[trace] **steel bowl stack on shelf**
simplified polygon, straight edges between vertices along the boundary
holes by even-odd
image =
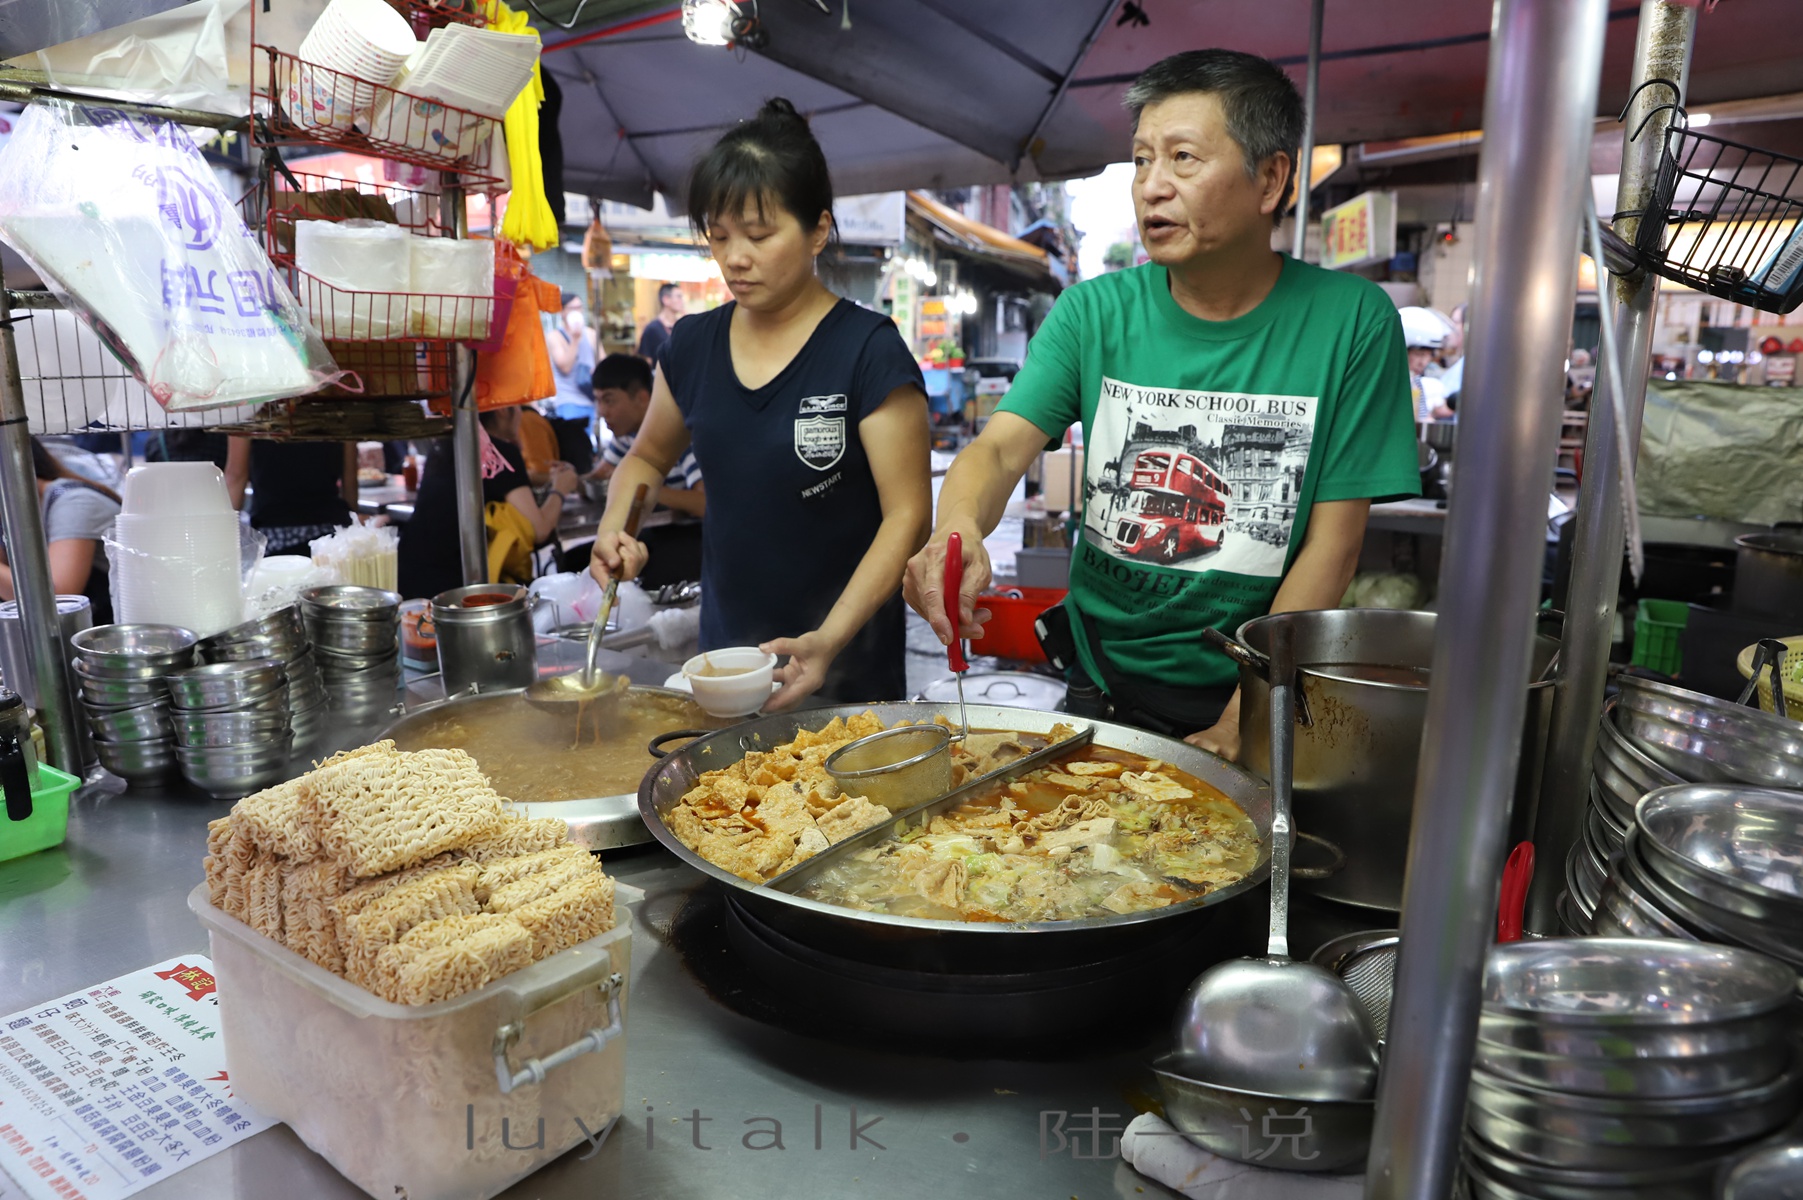
[[[197,650],[205,664],[269,659],[283,663],[287,677],[287,696],[295,747],[306,747],[317,741],[325,732],[327,694],[298,605],[290,605],[255,621],[248,622],[201,641]]]
[[[1475,1200],[1566,1200],[1578,1196],[1607,1200],[1709,1200],[1721,1165],[1792,1121],[1803,1098],[1803,1069],[1791,1042],[1790,1025],[1797,980],[1791,967],[1754,951],[1680,941],[1611,938],[1531,941],[1499,946],[1491,954],[1468,1104],[1464,1159],[1467,1188]]]
[[[301,609],[332,710],[352,717],[375,716],[393,709],[400,683],[399,642],[399,595],[381,589],[351,585],[333,585],[309,589],[301,594]]]
[[[276,659],[252,659],[208,664],[173,673],[165,677],[173,706],[172,718],[182,772],[192,785],[219,799],[236,799],[286,779],[292,741],[285,666]]]
[[[162,783],[175,775],[178,766],[170,717],[170,703],[164,675],[192,665],[196,640],[192,632],[172,626],[141,624],[112,624],[79,631],[69,639],[83,706],[102,766],[131,783],[142,786]]]
[[[1599,911],[1597,933],[1681,938],[1756,949],[1803,971],[1803,793],[1741,785],[1686,784],[1651,791],[1638,805],[1635,822],[1606,887],[1607,910]]]

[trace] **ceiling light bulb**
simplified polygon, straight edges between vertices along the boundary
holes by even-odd
[[[727,46],[733,41],[733,24],[741,16],[736,0],[682,0],[682,23],[685,34],[692,42],[707,46]]]
[[[1689,127],[1695,129],[1706,127],[1711,123],[1712,117],[1709,112],[1696,112],[1687,114],[1687,122]]]

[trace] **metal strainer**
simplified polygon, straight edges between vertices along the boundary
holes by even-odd
[[[1311,957],[1312,962],[1338,975],[1364,1005],[1377,1031],[1380,1045],[1387,1042],[1387,1033],[1399,946],[1399,930],[1361,930],[1336,938],[1322,945]]]

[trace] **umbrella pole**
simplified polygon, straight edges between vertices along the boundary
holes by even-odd
[[[1569,588],[1545,767],[1533,833],[1539,863],[1560,864],[1580,834],[1609,663],[1624,546],[1624,515],[1619,495],[1621,480],[1618,424],[1609,414],[1613,400],[1608,372],[1599,370],[1590,407],[1579,501],[1576,510]],[[1650,348],[1659,278],[1647,271],[1637,282],[1605,275],[1599,263],[1598,284],[1603,320],[1614,322],[1631,451],[1637,452],[1650,365]],[[1657,86],[1638,91],[1627,113],[1616,212],[1641,212],[1650,203],[1672,110],[1651,111],[1678,98],[1670,89]],[[1663,0],[1644,0],[1641,8],[1632,81],[1636,88],[1650,79],[1667,79],[1685,90],[1695,36],[1696,9]],[[1539,873],[1529,898],[1529,927],[1541,933],[1558,929],[1554,904],[1564,876],[1556,870]],[[1632,244],[1639,219],[1626,216],[1615,223],[1616,232]]]
[[[1486,955],[1494,936],[1498,891],[1525,712],[1544,542],[1546,504],[1563,404],[1563,365],[1575,301],[1578,244],[1608,7],[1607,0],[1497,0],[1493,13],[1476,228],[1476,269],[1460,442],[1481,449],[1460,459],[1460,476],[1448,512],[1431,688],[1417,781],[1389,1046],[1380,1085],[1365,1194],[1369,1200],[1443,1200],[1451,1191],[1457,1165]]]
[[[1303,138],[1297,163],[1293,166],[1296,188],[1295,225],[1292,257],[1300,261],[1304,259],[1310,203],[1310,187],[1312,180],[1312,160],[1314,147],[1325,0],[1312,0],[1307,68],[1304,100],[1305,106]]]

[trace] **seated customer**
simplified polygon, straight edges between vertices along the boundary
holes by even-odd
[[[119,497],[110,488],[71,471],[34,436],[31,440],[34,473],[41,506],[53,590],[56,595],[86,595],[90,600],[94,624],[110,624],[113,619],[109,582],[108,561],[102,544],[121,508]],[[0,564],[0,600],[17,599],[11,566]]]
[[[648,588],[701,578],[701,522],[706,510],[706,494],[701,472],[692,449],[685,450],[665,477],[655,499],[657,507],[645,517],[639,537],[653,554],[639,582]],[[642,357],[617,353],[603,358],[594,371],[595,408],[611,433],[602,446],[601,459],[589,479],[607,479],[631,449],[647,413],[652,395],[652,368]],[[585,564],[574,560],[574,551],[569,569],[581,569]]]
[[[424,467],[413,514],[402,529],[398,549],[397,569],[400,592],[407,598],[428,598],[464,584],[458,523],[455,468],[450,438],[434,442]],[[483,503],[508,503],[530,523],[536,543],[544,543],[555,531],[565,498],[575,492],[578,476],[565,464],[556,464],[551,471],[552,492],[541,505],[534,496],[521,451],[513,439],[517,432],[519,409],[507,408],[482,413],[482,424],[506,468],[483,479]]]

